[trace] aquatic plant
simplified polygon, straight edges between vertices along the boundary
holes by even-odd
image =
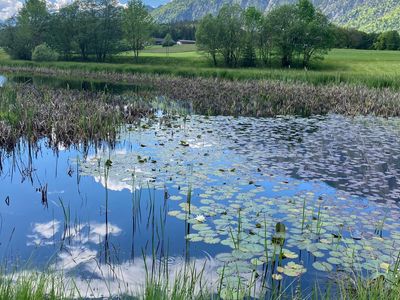
[[[11,151],[21,138],[30,143],[34,143],[43,138],[47,138],[49,146],[54,148],[67,147],[73,144],[97,144],[103,141],[113,143],[118,134],[121,125],[138,123],[142,117],[149,115],[152,111],[149,105],[140,100],[134,101],[129,97],[118,96],[101,93],[94,93],[72,90],[41,88],[28,84],[13,84],[0,88],[0,147]]]
[[[170,99],[177,100],[190,103],[196,113],[216,115],[255,116],[261,117],[283,115],[299,115],[306,116],[332,113],[348,115],[374,115],[387,117],[394,116],[400,116],[400,107],[399,103],[400,93],[387,88],[373,89],[362,86],[341,84],[316,86],[311,84],[292,81],[287,82],[270,80],[246,80],[238,81],[210,78],[184,78],[177,76],[122,73],[99,71],[101,72],[93,72],[75,69],[63,69],[39,67],[8,67],[2,66],[0,70],[8,72],[22,72],[39,74],[49,76],[76,77],[134,84],[147,86],[151,85],[154,89],[153,95],[161,95]]]

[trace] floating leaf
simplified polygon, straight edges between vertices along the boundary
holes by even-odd
[[[326,262],[314,262],[313,265],[314,268],[319,271],[331,272],[333,270],[333,266],[330,264]]]

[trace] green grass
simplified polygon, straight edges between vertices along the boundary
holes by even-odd
[[[400,90],[400,51],[379,51],[336,49],[332,50],[323,61],[314,63],[310,70],[297,69],[263,68],[247,68],[233,69],[222,67],[213,67],[207,57],[194,49],[194,45],[172,46],[169,55],[165,54],[165,49],[160,46],[154,46],[142,51],[139,61],[135,62],[130,52],[125,52],[113,57],[109,62],[103,63],[74,61],[70,62],[50,62],[38,63],[26,61],[12,60],[1,50],[0,57],[0,66],[57,68],[66,70],[75,69],[92,72],[104,71],[109,72],[166,74],[187,77],[206,77],[223,78],[233,80],[241,80],[258,79],[279,80],[287,82],[305,82],[317,85],[346,83],[366,86],[373,88],[381,88],[388,87]]]
[[[175,53],[186,53],[188,52],[193,54],[193,53],[197,54],[197,49],[196,45],[176,45],[172,47],[169,47],[169,49],[164,48],[166,47],[158,46],[151,46],[147,47],[143,52],[142,50],[142,54],[152,53],[156,53],[165,54],[167,50],[170,54]]]

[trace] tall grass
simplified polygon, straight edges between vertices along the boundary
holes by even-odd
[[[144,116],[151,114],[151,109],[149,105],[136,99],[129,98],[101,93],[94,93],[79,91],[58,89],[40,88],[27,84],[13,84],[0,88],[0,147],[12,150],[21,137],[30,142],[34,142],[42,138],[48,138],[50,146],[55,147],[60,145],[65,146],[81,143],[99,143],[103,141],[113,143],[121,125],[137,123]]]
[[[231,80],[274,80],[292,83],[301,82],[316,85],[335,85],[342,84],[359,85],[371,88],[385,88],[400,89],[400,55],[395,51],[333,50],[322,63],[315,64],[311,70],[295,69],[264,68],[233,69],[221,67],[215,68],[210,66],[209,62],[196,52],[187,52],[177,53],[168,58],[163,57],[158,53],[145,53],[138,64],[133,64],[130,58],[124,54],[113,58],[112,62],[106,63],[84,62],[43,62],[39,63],[26,61],[11,60],[3,53],[0,57],[0,71],[6,71],[10,68],[22,68],[30,70],[45,69],[57,69],[65,71],[101,72],[110,73],[137,74],[154,74],[179,76],[189,78],[197,77],[226,79]]]
[[[50,76],[62,76],[83,77],[91,79],[100,79],[112,82],[123,82],[154,87],[152,91],[146,91],[146,95],[163,95],[170,99],[179,100],[183,103],[192,105],[196,113],[205,114],[267,117],[281,115],[296,115],[307,116],[315,114],[323,114],[332,113],[348,115],[375,115],[387,117],[394,116],[400,116],[400,92],[396,92],[390,89],[370,89],[360,86],[344,85],[329,85],[316,87],[312,85],[303,83],[293,83],[289,84],[278,81],[259,80],[241,81],[235,81],[199,78],[182,80],[182,78],[174,76],[99,72],[86,72],[81,70],[69,71],[54,69],[45,69],[41,68],[34,71],[38,73]]]
[[[70,283],[67,283],[63,277],[50,272],[45,273],[43,272],[24,272],[8,275],[4,274],[0,275],[0,300],[46,300],[72,299],[75,297],[76,291],[72,291],[66,286],[70,286]]]

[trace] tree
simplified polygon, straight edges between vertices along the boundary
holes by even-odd
[[[217,19],[210,14],[204,17],[200,22],[196,34],[196,43],[199,50],[203,51],[208,54],[211,58],[213,62],[214,66],[217,66],[217,54],[220,49],[219,30],[219,25]]]
[[[296,5],[284,5],[274,9],[266,16],[267,20],[264,25],[269,29],[271,35],[271,42],[281,59],[281,63],[283,67],[290,67],[294,62],[294,55],[301,57],[301,62],[304,67],[308,67],[312,59],[321,57],[334,45],[334,31],[326,16],[316,10],[310,0],[300,0]]]
[[[49,24],[49,14],[46,6],[46,2],[42,0],[27,0],[15,19],[10,19],[6,24],[3,30],[3,46],[10,55],[15,58],[30,60],[33,52],[34,48],[45,41],[48,32]]]
[[[44,42],[48,31],[49,19],[50,16],[46,6],[46,2],[42,0],[28,0],[23,7],[19,13],[17,17],[18,27],[21,35],[24,35],[25,41],[29,46],[29,48],[33,50],[36,46]]]
[[[376,42],[374,46],[376,50],[400,50],[400,36],[398,32],[396,31],[387,31],[389,32],[384,32],[379,35]]]
[[[260,30],[258,44],[258,48],[260,56],[260,58],[264,64],[265,65],[269,65],[271,64],[273,45],[273,36],[272,25],[269,20],[267,16],[262,16],[260,23]]]
[[[132,0],[128,2],[128,6],[123,12],[122,23],[124,35],[133,51],[135,59],[137,60],[139,56],[139,51],[143,49],[145,45],[145,43],[149,40],[152,26],[153,24],[153,20],[147,9],[141,0]]]
[[[7,53],[13,58],[18,59],[30,59],[30,50],[27,45],[20,37],[16,23],[16,18],[11,18],[1,25],[0,46],[4,48]]]
[[[243,12],[244,18],[245,39],[244,43],[245,43],[243,51],[243,65],[247,67],[251,67],[255,66],[257,57],[256,56],[256,52],[257,42],[259,38],[262,16],[261,12],[254,7],[249,7]]]
[[[334,42],[334,47],[337,48],[360,49],[373,49],[376,41],[379,35],[380,34],[374,33],[368,33],[360,31],[355,29],[350,28],[344,28],[333,26],[334,36],[335,44]]]
[[[77,2],[74,3],[62,8],[56,13],[52,15],[50,23],[50,33],[48,38],[48,42],[50,46],[59,52],[63,54],[65,59],[68,59],[76,48],[78,44],[76,39],[77,37],[79,23],[78,20],[79,10],[79,6]]]
[[[242,8],[238,5],[224,5],[221,9],[217,17],[219,30],[218,33],[218,38],[220,41],[220,52],[224,58],[225,64],[231,67],[236,67],[238,63],[243,46],[244,36],[242,13]]]
[[[280,56],[281,64],[284,67],[290,67],[293,62],[293,56],[299,41],[300,36],[300,25],[298,21],[298,11],[296,5],[284,5],[270,11],[267,16],[267,20],[265,26],[269,27],[272,33],[271,40],[278,55]]]
[[[312,3],[308,0],[300,0],[297,6],[298,10],[298,24],[299,22],[298,32],[300,36],[298,43],[298,50],[302,57],[303,57],[302,62],[303,67],[308,67],[310,62],[313,57],[319,57],[320,54],[326,54],[332,47],[334,43],[334,33],[332,25],[329,22],[326,16],[316,10]]]
[[[166,54],[168,57],[169,53],[169,48],[174,45],[174,42],[172,38],[171,34],[168,33],[165,37],[163,43],[163,45],[162,46],[166,48]]]
[[[122,36],[121,25],[121,16],[122,8],[118,7],[118,0],[82,0],[78,2],[79,6],[79,12],[77,16],[77,28],[78,30],[76,39],[83,59],[87,59],[90,54],[95,55],[97,61],[105,61],[108,55],[112,54],[118,51],[119,42]]]

